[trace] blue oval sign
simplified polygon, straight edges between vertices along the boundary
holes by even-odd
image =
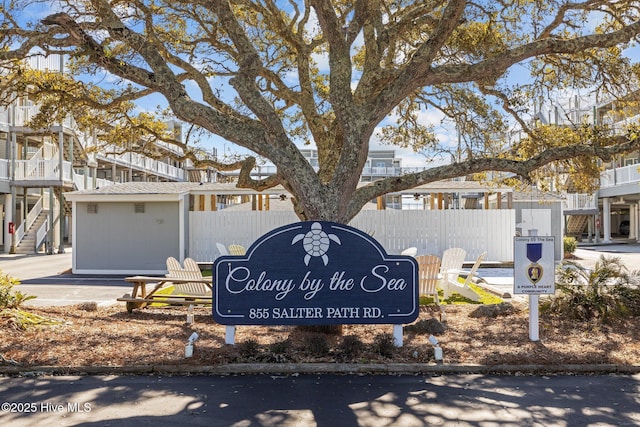
[[[419,315],[418,284],[418,264],[412,256],[388,255],[382,246],[368,234],[347,225],[322,221],[311,221],[292,224],[275,229],[258,239],[243,256],[221,256],[213,264],[213,317],[218,323],[229,325],[405,324],[413,322]]]

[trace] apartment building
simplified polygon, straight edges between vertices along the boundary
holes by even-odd
[[[72,117],[67,117],[64,122],[46,129],[31,129],[28,121],[38,112],[38,107],[26,95],[19,94],[10,105],[0,107],[0,211],[2,215],[2,232],[0,236],[0,251],[7,253],[62,252],[69,235],[71,215],[71,204],[65,202],[65,192],[102,187],[118,183],[136,181],[168,182],[197,181],[215,181],[215,173],[194,170],[190,163],[178,160],[180,153],[170,144],[157,144],[161,157],[152,159],[141,154],[112,147],[98,147],[99,135],[92,135],[79,129]],[[39,70],[64,71],[64,62],[61,56],[33,57],[26,61],[29,67]],[[177,138],[181,138],[181,128],[179,122],[170,122],[170,128],[174,129]]]
[[[628,238],[636,241],[640,240],[640,151],[618,156],[610,162],[606,163],[600,177],[600,187],[597,193],[599,210],[602,218],[601,223],[601,238],[605,241],[611,241],[612,237]],[[596,110],[598,123],[607,126],[616,134],[624,134],[630,124],[640,124],[640,105],[625,107],[624,111],[619,111],[613,101],[609,101],[598,104]],[[630,95],[631,99],[640,100],[640,90]]]
[[[567,233],[581,239],[586,239],[590,241],[607,243],[615,239],[628,239],[640,242],[640,151],[617,156],[611,162],[601,163],[602,171],[599,178],[599,188],[594,194],[579,194],[569,192],[566,196],[564,211]],[[630,124],[640,124],[640,106],[627,106],[622,110],[613,99],[594,103],[574,95],[564,106],[559,104],[539,111],[538,118],[542,123],[563,126],[573,126],[583,124],[594,124],[607,127],[611,133],[617,135],[624,134]],[[629,99],[640,100],[640,90],[628,95]]]

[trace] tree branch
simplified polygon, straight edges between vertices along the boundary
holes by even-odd
[[[640,137],[629,139],[624,136],[610,138],[608,145],[602,145],[597,143],[546,148],[542,153],[525,160],[519,160],[503,158],[475,158],[460,162],[431,168],[422,172],[378,180],[356,190],[347,209],[347,215],[358,213],[364,203],[386,194],[406,190],[432,182],[489,171],[496,171],[509,172],[519,176],[526,177],[532,172],[552,162],[580,157],[590,157],[599,158],[605,161],[609,161],[617,154],[633,152],[640,149]]]

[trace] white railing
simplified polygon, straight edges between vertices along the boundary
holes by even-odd
[[[590,210],[597,209],[597,196],[594,194],[575,194],[567,194],[563,203],[563,210]]]
[[[611,129],[615,135],[620,135],[624,134],[627,130],[629,125],[637,123],[640,121],[640,114],[635,116],[623,119],[616,122],[609,123],[610,130]]]
[[[17,246],[22,240],[25,234],[25,224],[24,221],[21,225],[16,228],[15,227],[14,236],[15,245]]]
[[[105,179],[100,178],[96,179],[96,188],[101,188],[116,184],[114,181],[109,180]]]
[[[33,224],[37,218],[38,216],[42,211],[43,209],[42,198],[42,196],[27,215],[26,224],[26,230],[30,229],[30,228]]]
[[[33,69],[38,70],[45,71],[64,72],[64,57],[60,55],[36,55],[30,57],[26,59],[27,64]]]
[[[14,126],[25,126],[39,111],[39,106],[14,106],[14,121],[15,119]]]
[[[42,154],[43,149],[41,148],[34,153],[33,152],[30,158],[26,161],[25,166],[25,171],[24,176],[28,177],[36,174],[43,159]]]
[[[106,161],[112,162],[124,167],[130,167],[153,174],[159,175],[178,181],[184,181],[186,178],[186,174],[184,170],[160,161],[152,159],[138,153],[126,152],[128,153],[114,154],[98,154],[98,157]],[[107,147],[106,151],[114,149]]]
[[[85,175],[84,170],[80,169],[75,169],[73,176],[73,181],[77,190],[92,189],[96,188],[105,187],[116,184],[115,182],[110,180],[99,178],[95,178],[89,174],[90,175]],[[95,179],[95,187],[93,186]]]
[[[27,126],[32,119],[40,112],[40,105],[35,105],[31,106],[14,106],[13,119],[9,110],[0,111],[0,123],[12,124],[16,126]],[[61,124],[70,129],[78,130],[75,120],[70,116],[66,116]]]
[[[37,250],[38,247],[40,247],[47,237],[47,236],[49,229],[49,218],[47,217],[41,226],[37,231],[36,233],[35,246],[34,250]]]
[[[398,167],[390,167],[392,166],[386,167],[381,166],[379,167],[364,167],[361,175],[370,176],[396,176],[402,174],[402,168]]]
[[[59,179],[59,162],[57,159],[39,160],[34,161],[32,160],[16,160],[15,163],[14,180],[54,180]]]
[[[9,170],[10,172],[10,161],[6,159],[0,159],[0,179],[4,179],[8,180],[10,177]]]
[[[636,183],[640,182],[640,174],[638,165],[631,165],[603,171],[600,176],[600,188],[606,188],[624,184]]]
[[[85,176],[81,174],[74,174],[73,179],[74,184],[77,190],[83,190],[89,188],[91,188],[91,183],[87,183],[85,184]],[[92,181],[92,177],[87,177],[86,179]]]
[[[0,108],[0,129],[7,130],[10,124],[10,112],[8,109],[4,108]]]
[[[60,164],[59,160],[55,158],[49,159],[42,159],[38,156],[34,156],[31,160],[15,160],[15,170],[13,179],[17,181],[32,180],[60,180]],[[63,161],[62,164],[63,180],[68,182],[72,180],[72,174],[73,174],[71,162]]]
[[[382,211],[370,210],[360,212],[349,224],[366,232],[379,241],[389,254],[399,254],[403,249],[414,246],[418,248],[418,254],[440,254],[449,247],[461,247],[467,251],[467,260],[475,260],[482,252],[487,251],[487,260],[505,262],[513,261],[513,237],[515,233],[515,210],[386,210]],[[234,210],[198,211],[189,212],[189,256],[201,262],[211,262],[219,255],[215,244],[219,242],[225,245],[236,243],[248,247],[258,238],[267,232],[277,227],[299,221],[293,212],[283,211],[241,212]]]
[[[62,164],[62,175],[63,181],[68,182],[74,181],[73,180],[73,168],[71,162],[67,161],[63,161]]]
[[[26,220],[16,228],[14,233],[15,237],[15,244],[18,245],[22,240],[26,232],[31,226],[43,208],[42,201],[41,197],[28,214]]]

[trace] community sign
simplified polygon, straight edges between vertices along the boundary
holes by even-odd
[[[554,236],[520,236],[514,238],[514,294],[527,294],[531,295],[550,294],[555,294]]]
[[[326,221],[309,221],[291,224],[275,229],[258,239],[243,256],[221,256],[213,264],[213,317],[218,323],[228,325],[310,325],[333,324],[403,324],[413,322],[419,315],[418,286],[418,266],[414,257],[388,254],[372,236],[350,226]]]

